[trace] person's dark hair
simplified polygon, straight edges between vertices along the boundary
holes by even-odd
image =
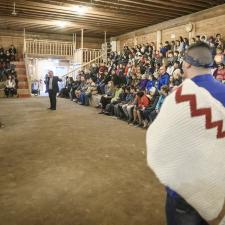
[[[184,42],[187,44],[189,44],[189,42],[188,38],[184,38]]]
[[[129,86],[128,87],[127,85],[126,89],[129,93],[131,89]]]
[[[142,96],[143,98],[144,92],[143,91],[138,91],[137,96],[141,98]]]
[[[169,91],[169,87],[167,85],[163,85],[161,88],[161,91],[163,91],[167,93],[168,95]]]
[[[179,61],[175,61],[174,64],[176,64],[180,65],[180,62]]]
[[[121,85],[119,84],[114,84],[114,81],[113,83],[115,88],[116,88],[120,89],[121,87]]]
[[[94,83],[97,81],[97,78],[93,76],[91,78]]]
[[[216,33],[216,38],[221,35],[219,32],[217,35]]]
[[[180,36],[179,39],[180,42],[184,42],[184,40],[182,36]]]
[[[132,86],[131,84],[130,89],[135,91],[136,93],[137,90],[135,86],[133,84]]]

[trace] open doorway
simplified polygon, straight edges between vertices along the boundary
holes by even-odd
[[[48,71],[51,70],[54,72],[54,75],[60,77],[58,78],[63,78],[63,76],[69,72],[70,68],[70,60],[59,59],[31,58],[29,59],[28,60],[28,73],[31,84],[31,91],[33,95],[46,96],[47,96],[46,89],[46,82]],[[64,86],[64,82],[60,82],[59,85],[59,89],[62,89]]]

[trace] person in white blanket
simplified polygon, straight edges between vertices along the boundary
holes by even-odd
[[[190,46],[185,55],[183,65],[184,76],[185,80],[176,90],[167,97],[157,117],[147,131],[147,162],[162,184],[166,186],[167,195],[166,204],[166,213],[167,225],[201,225],[206,224],[221,225],[225,225],[225,206],[224,202],[225,198],[225,85],[215,80],[211,74],[211,68],[213,64],[213,59],[208,45],[202,42],[198,42]]]

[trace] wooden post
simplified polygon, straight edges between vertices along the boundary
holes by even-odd
[[[160,44],[162,41],[162,32],[163,31],[159,30],[157,32],[157,51],[159,48]]]
[[[84,33],[84,29],[81,29],[81,49],[83,49],[84,45],[83,46],[84,42],[83,44],[84,40],[83,37]]]
[[[26,36],[25,27],[24,29],[24,46],[23,53],[25,57],[26,51]]]
[[[106,45],[107,41],[107,32],[105,30],[104,35],[104,42]]]
[[[107,33],[105,30],[104,34],[106,35],[104,35],[105,49],[105,57],[104,55],[105,60],[103,59],[107,65],[107,49],[108,51],[107,46]]]
[[[83,50],[84,44],[83,46],[84,42],[83,44],[84,40],[83,36],[84,32],[84,30],[82,27],[81,32],[81,56],[82,54],[81,59],[81,64],[83,64],[84,54],[83,56],[84,52]]]

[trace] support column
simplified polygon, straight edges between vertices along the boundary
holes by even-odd
[[[104,57],[103,61],[107,64],[107,33],[105,30],[104,35],[104,40],[105,50]]]
[[[134,33],[134,40],[133,38],[134,42],[134,46],[135,46],[139,43],[137,41],[137,37]]]
[[[25,58],[26,48],[26,32],[24,27],[24,42],[23,55],[24,59]]]
[[[72,48],[73,54],[73,64],[77,63],[76,62],[76,33],[73,33],[73,50]]]
[[[84,41],[83,37],[84,33],[84,29],[81,29],[81,48],[82,50],[84,45],[83,44],[83,39]]]
[[[193,39],[196,35],[196,24],[194,23],[192,23],[192,27],[193,26],[191,31],[189,33],[189,40],[190,42],[192,37]]]
[[[163,31],[159,30],[157,32],[157,47],[156,45],[158,51],[160,44],[162,41],[162,32]]]
[[[74,37],[74,47],[76,51],[77,48],[77,37],[75,32]]]
[[[104,35],[104,42],[106,45],[107,41],[107,32],[105,30]]]

